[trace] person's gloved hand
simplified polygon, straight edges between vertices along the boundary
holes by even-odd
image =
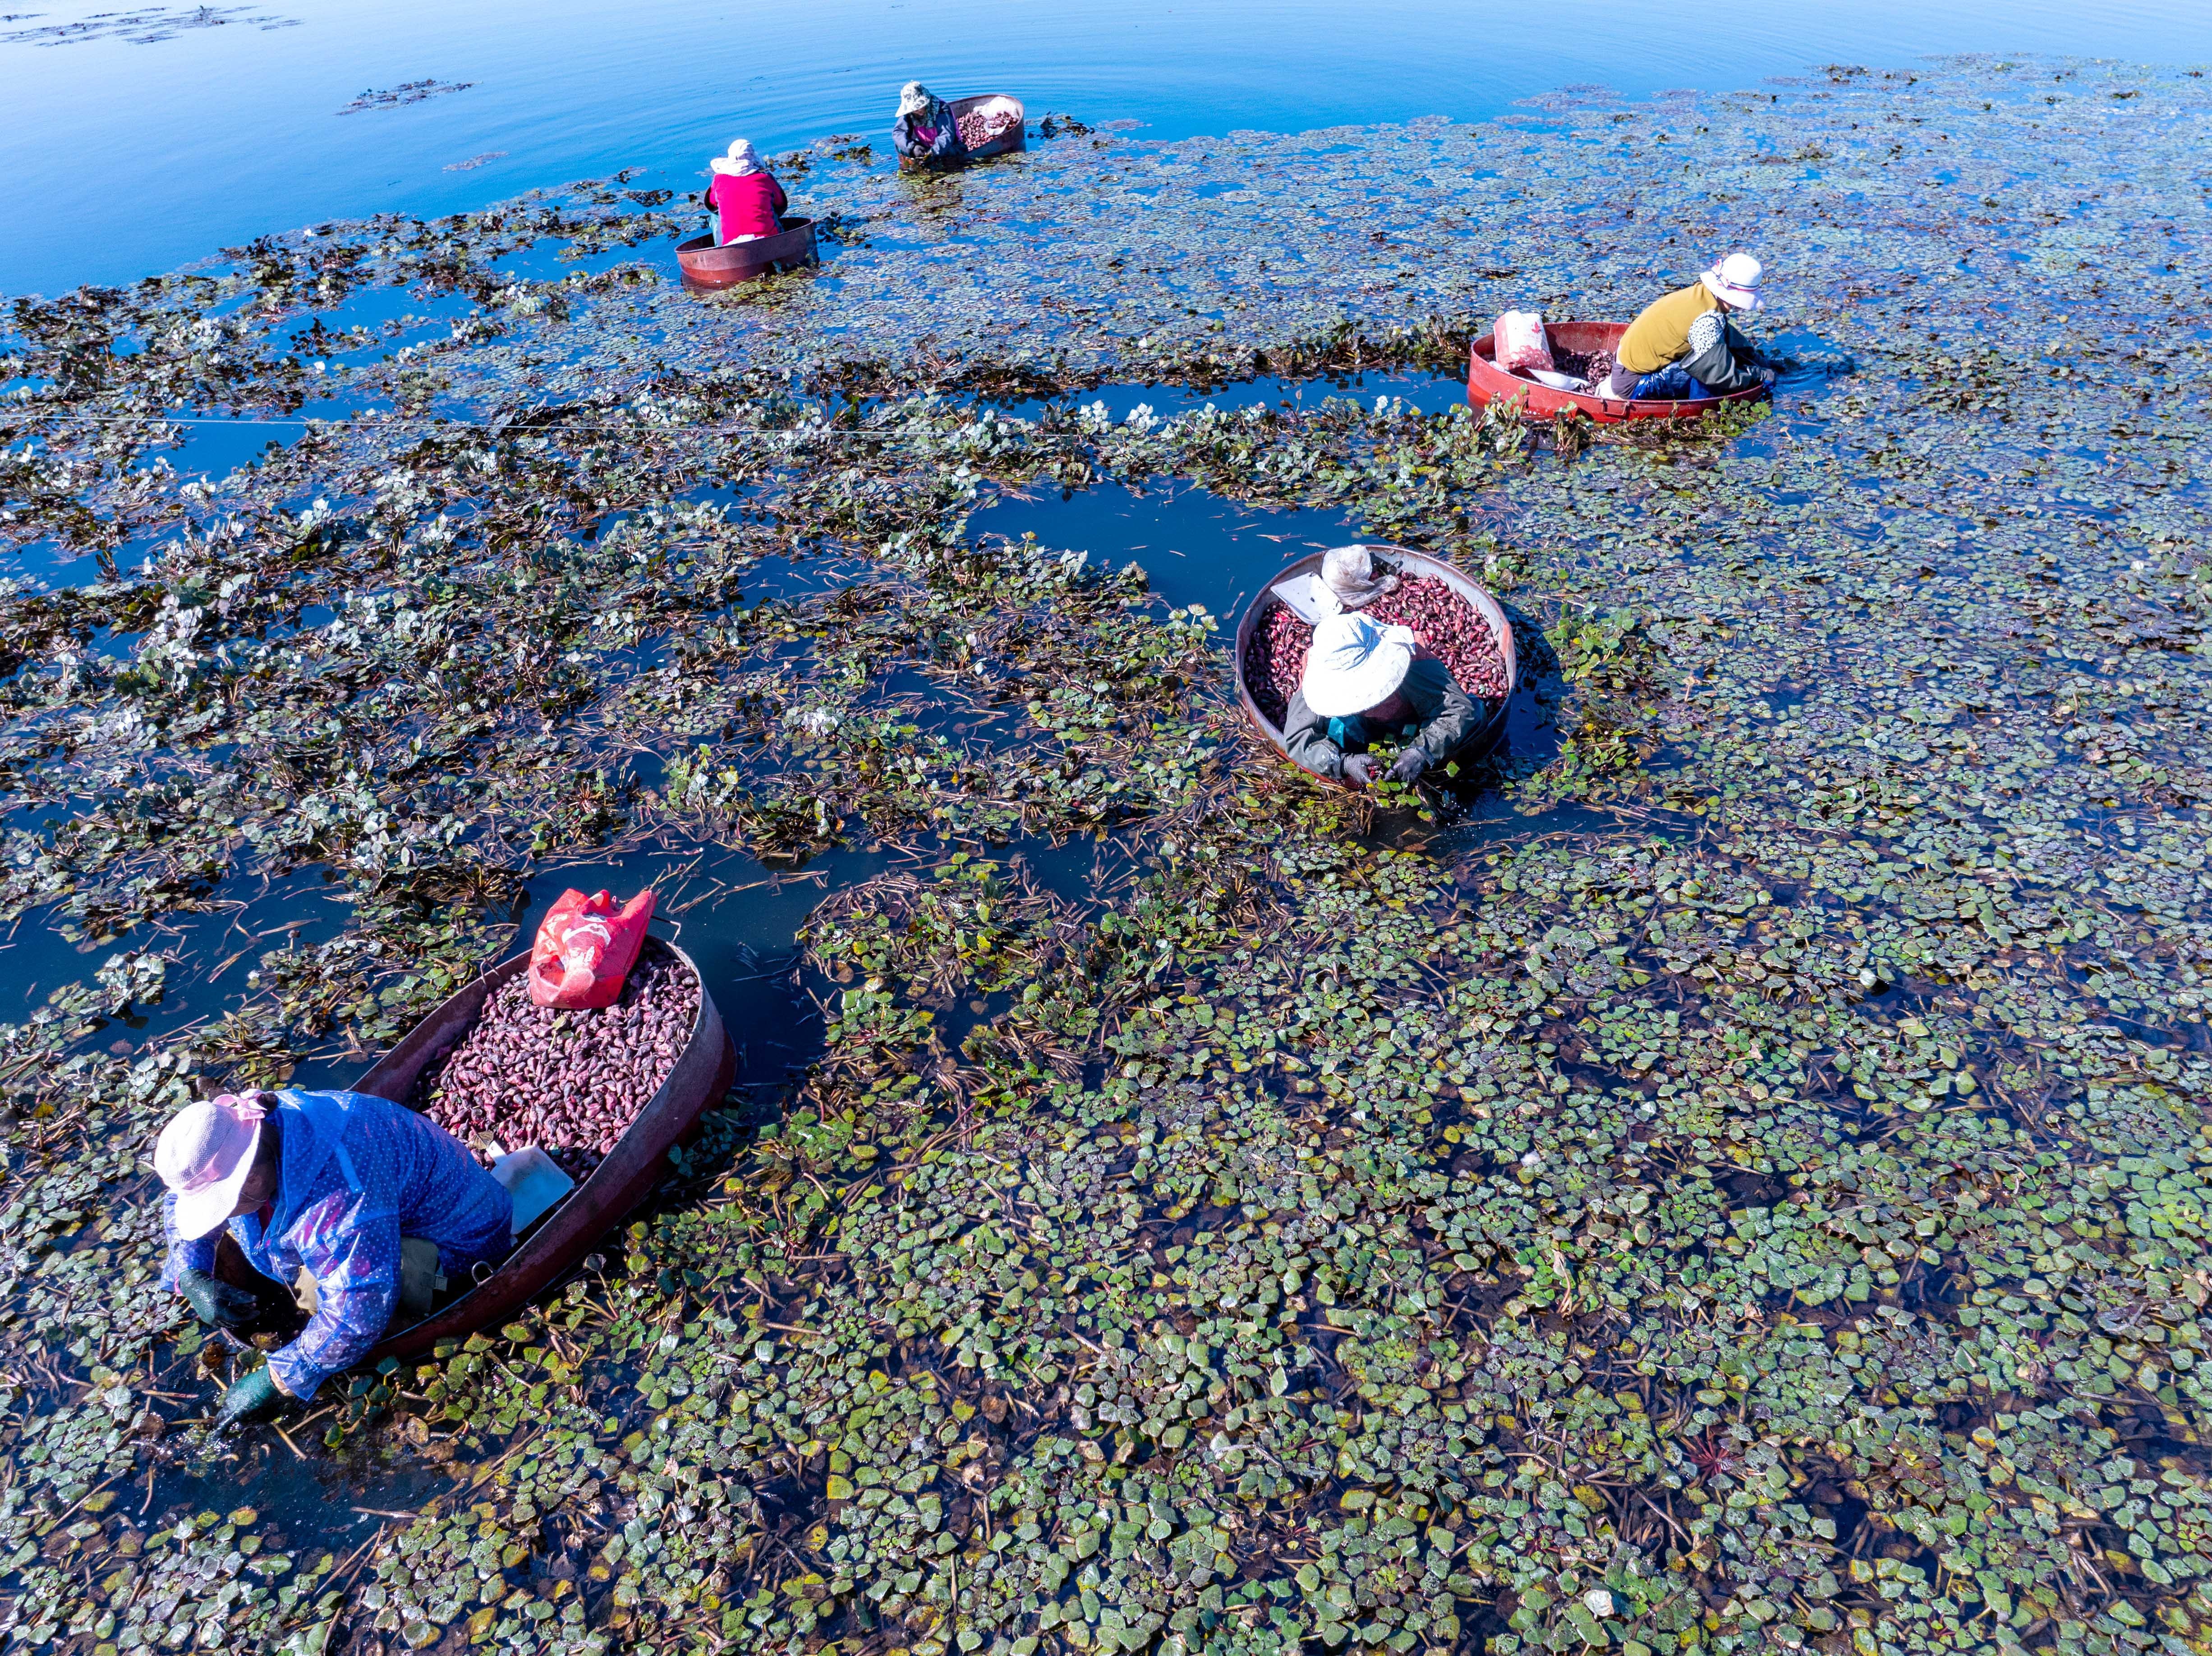
[[[1367,754],[1354,754],[1346,757],[1343,761],[1343,773],[1346,779],[1356,787],[1366,787],[1373,780],[1376,766],[1374,759]]]
[[[192,1270],[181,1272],[176,1287],[204,1324],[231,1329],[244,1328],[256,1319],[260,1307],[258,1297],[250,1291],[222,1282],[205,1271]]]
[[[1761,367],[1758,371],[1762,384],[1770,388],[1776,383],[1778,377],[1778,371],[1771,367]]]
[[[286,1396],[276,1384],[272,1374],[265,1364],[229,1386],[223,1395],[211,1428],[217,1435],[227,1432],[243,1422],[261,1419],[275,1412]]]
[[[1428,763],[1428,756],[1423,750],[1416,748],[1406,749],[1389,772],[1389,780],[1401,784],[1411,784],[1421,775]]]

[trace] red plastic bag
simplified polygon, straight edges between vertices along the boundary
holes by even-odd
[[[617,910],[610,891],[602,890],[590,896],[570,889],[555,902],[538,932],[527,976],[531,1000],[538,1006],[569,1009],[604,1009],[620,998],[628,974],[637,959],[654,906],[654,893],[648,889]]]
[[[1493,328],[1494,360],[1498,367],[1509,372],[1553,371],[1555,367],[1540,313],[1509,311],[1499,316]]]

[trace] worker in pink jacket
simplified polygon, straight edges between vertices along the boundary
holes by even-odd
[[[714,177],[706,196],[708,206],[719,213],[718,246],[759,240],[780,233],[779,216],[789,208],[786,192],[764,166],[750,142],[740,137],[732,143],[726,155],[713,158],[710,163]]]

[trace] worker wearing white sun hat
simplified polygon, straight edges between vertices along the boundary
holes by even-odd
[[[1686,400],[1725,394],[1773,383],[1773,371],[1759,366],[1756,347],[1728,319],[1732,312],[1762,309],[1763,265],[1754,256],[1741,252],[1727,254],[1688,286],[1655,300],[1635,318],[1615,348],[1615,364],[1607,390],[1613,397],[1638,400]]]
[[[1314,773],[1364,786],[1373,781],[1379,766],[1366,750],[1375,743],[1395,739],[1404,745],[1388,773],[1391,780],[1409,783],[1466,742],[1477,726],[1480,711],[1440,661],[1420,653],[1411,628],[1381,623],[1356,610],[1324,616],[1316,626],[1297,691],[1291,699],[1282,728],[1291,759]]]

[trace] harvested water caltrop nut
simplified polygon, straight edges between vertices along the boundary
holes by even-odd
[[[697,980],[681,960],[656,940],[647,939],[617,1003],[602,1010],[548,1008],[532,1004],[524,974],[510,978],[487,998],[483,1015],[452,1051],[425,1071],[420,1087],[420,1108],[457,1137],[476,1145],[493,1140],[507,1150],[538,1144],[580,1181],[612,1148],[666,1079],[690,1036],[701,1002]]]
[[[957,116],[957,123],[963,143],[970,150],[977,149],[1004,136],[1020,119],[1010,107],[967,111]]]
[[[1480,700],[1502,698],[1508,691],[1506,665],[1498,641],[1483,614],[1444,581],[1427,575],[1407,578],[1397,589],[1363,606],[1362,612],[1384,625],[1399,624],[1411,628],[1422,648],[1438,658],[1468,695]],[[1285,604],[1273,605],[1248,644],[1244,670],[1247,686],[1262,713],[1279,729],[1301,678],[1314,630]]]

